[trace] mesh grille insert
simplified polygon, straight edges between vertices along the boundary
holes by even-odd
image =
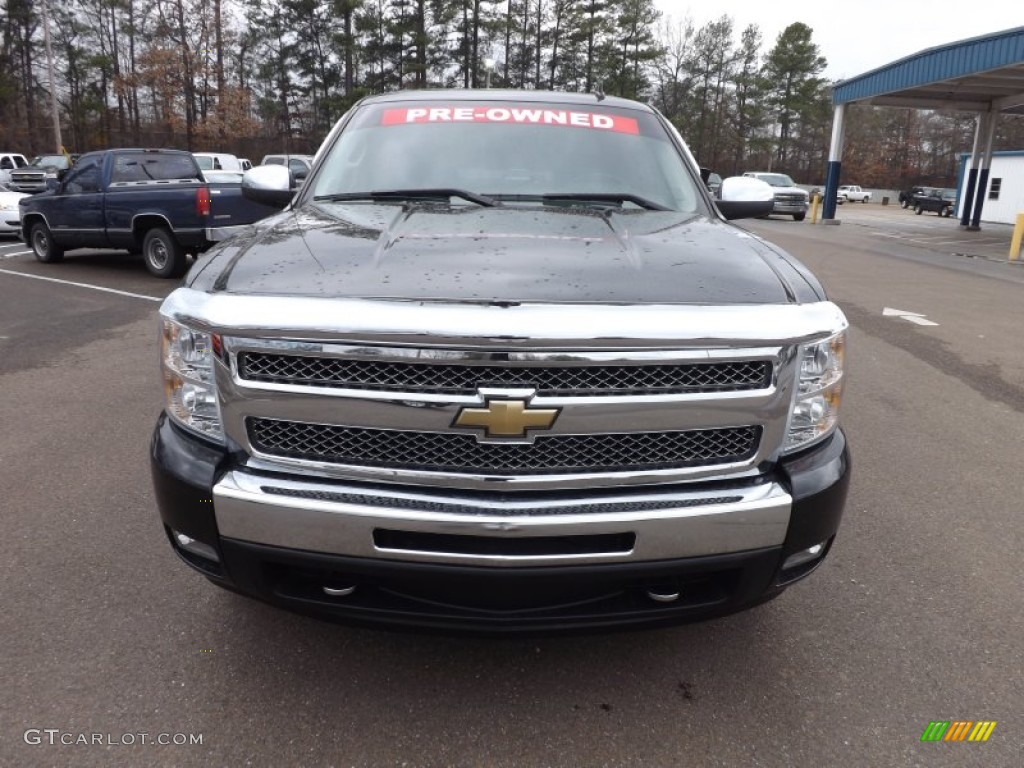
[[[473,435],[358,428],[256,418],[247,420],[250,442],[259,451],[267,455],[350,465],[479,474],[606,472],[680,468],[743,461],[755,455],[762,428],[754,426],[689,431],[586,435],[550,435],[538,437],[533,444],[497,443],[478,443]]]
[[[273,383],[446,394],[473,394],[479,387],[532,388],[543,394],[642,394],[691,393],[765,389],[771,382],[772,362],[763,360],[644,365],[522,366],[514,364],[487,365],[393,362],[255,352],[244,352],[239,355],[239,375],[246,380]]]

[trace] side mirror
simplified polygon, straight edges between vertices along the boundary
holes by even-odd
[[[257,166],[242,174],[241,188],[243,196],[256,202],[276,208],[284,208],[290,203],[294,195],[291,174],[286,166],[276,165]]]
[[[730,220],[763,216],[772,213],[774,206],[774,192],[771,186],[765,182],[751,177],[728,177],[721,182],[720,199],[716,201],[717,207],[724,217]]]
[[[61,183],[57,178],[47,178],[45,181],[45,186],[47,191],[51,191],[55,192],[59,190]]]

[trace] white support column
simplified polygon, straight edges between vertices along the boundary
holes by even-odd
[[[842,155],[845,139],[845,104],[836,104],[834,110],[834,116],[824,195],[823,216],[823,223],[835,223],[836,202],[837,198],[841,168]]]
[[[987,117],[987,122],[984,141],[984,147],[980,154],[980,165],[971,222],[967,228],[971,231],[980,231],[980,223],[984,202],[987,194],[993,147],[995,129],[998,116],[998,112],[988,112]]]
[[[978,113],[971,156],[971,163],[967,177],[967,184],[962,196],[963,201],[960,222],[961,228],[967,228],[971,222],[975,196],[983,135],[987,130],[989,113],[985,112]]]

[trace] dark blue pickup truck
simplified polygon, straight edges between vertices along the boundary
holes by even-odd
[[[278,211],[242,197],[240,184],[207,182],[193,156],[184,150],[118,149],[85,154],[59,181],[50,183],[48,191],[20,200],[21,234],[40,262],[60,262],[66,250],[77,248],[123,249],[143,255],[148,271],[162,278],[180,277],[187,271],[189,254],[194,256],[243,227]]]

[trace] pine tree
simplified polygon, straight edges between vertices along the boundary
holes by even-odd
[[[820,53],[817,45],[812,42],[812,31],[810,27],[798,21],[781,32],[774,47],[768,54],[761,74],[769,108],[779,126],[779,132],[775,156],[781,170],[785,170],[794,133],[805,116],[813,110],[826,83],[819,75],[827,65],[827,61]]]

